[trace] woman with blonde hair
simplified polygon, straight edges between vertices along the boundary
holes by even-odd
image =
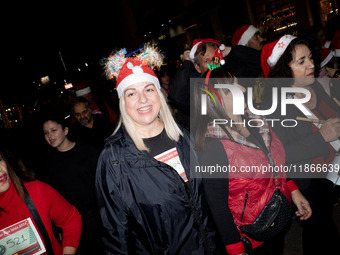
[[[149,47],[133,59],[129,58],[125,59],[121,51],[110,57],[106,65],[107,73],[113,71],[117,77],[117,90],[121,115],[118,127],[107,141],[98,163],[96,179],[97,194],[104,228],[104,239],[106,254],[216,254],[213,239],[214,232],[209,227],[210,220],[203,208],[205,204],[200,179],[190,178],[190,139],[188,131],[176,123],[171,114],[169,108],[161,91],[159,82],[153,71],[148,65],[153,64],[160,58],[157,51],[148,52]],[[115,61],[123,58],[122,68],[115,68]],[[151,61],[146,60],[142,56],[148,56]]]

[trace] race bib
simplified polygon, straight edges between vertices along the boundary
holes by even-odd
[[[176,148],[173,148],[160,154],[156,156],[155,155],[155,159],[164,163],[165,163],[175,169],[177,172],[186,183],[188,180],[184,169],[182,164],[181,164],[179,156]]]
[[[14,254],[23,255],[37,255],[46,252],[46,250],[37,230],[34,225],[31,219],[27,218],[28,219],[23,220],[1,230],[0,231],[0,255],[10,255]]]

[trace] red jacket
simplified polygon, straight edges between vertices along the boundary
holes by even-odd
[[[240,226],[252,223],[256,218],[272,196],[275,190],[274,181],[271,173],[264,174],[257,172],[233,173],[232,170],[229,174],[229,191],[228,204],[234,219],[236,225]],[[270,165],[265,153],[261,150],[252,148],[227,140],[220,140],[224,147],[227,155],[230,167],[236,167],[236,169],[241,171],[247,167],[251,167],[258,166],[259,168]],[[276,166],[285,166],[285,152],[281,143],[275,134],[272,132],[271,150],[270,151]],[[283,194],[291,201],[290,191],[286,182],[286,176],[284,172],[278,172],[278,183]],[[252,244],[253,248],[259,246],[262,242],[252,240],[248,237]],[[241,248],[239,243],[230,245],[230,250]],[[248,197],[245,207],[245,199],[246,195]],[[243,210],[244,208],[244,213],[242,221],[241,220]],[[257,181],[253,181],[255,177]],[[246,236],[246,235],[242,233],[240,234]]]
[[[55,255],[63,254],[63,247],[65,246],[78,247],[81,233],[81,217],[76,208],[68,203],[63,197],[47,184],[38,181],[35,181],[24,184],[27,190],[30,195],[35,206],[44,224],[50,238]],[[0,193],[0,205],[5,211],[0,211],[0,230],[30,217],[38,232],[39,231],[24,201],[21,200],[12,182],[10,182],[10,186],[7,191]],[[63,245],[61,246],[54,236],[52,229],[52,225],[51,221],[53,221],[57,226],[62,228],[63,232]],[[42,240],[43,241],[41,234],[39,233]],[[47,254],[46,252],[42,254]]]

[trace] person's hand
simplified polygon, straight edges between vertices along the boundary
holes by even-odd
[[[63,255],[75,255],[76,253],[76,248],[74,247],[69,246],[65,246],[63,249]]]
[[[190,57],[190,50],[186,50],[185,52],[184,50],[183,57],[183,62],[185,60],[192,61],[192,59]]]
[[[296,216],[300,217],[300,220],[306,220],[311,217],[312,213],[312,210],[307,200],[299,190],[298,189],[291,192],[292,200],[296,206],[298,210],[298,211],[295,212]]]
[[[335,140],[339,138],[340,136],[340,119],[338,118],[334,118],[329,119],[321,125],[320,132],[326,142],[330,142]]]

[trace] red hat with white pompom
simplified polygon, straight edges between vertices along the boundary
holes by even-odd
[[[211,39],[195,39],[193,42],[193,46],[190,52],[190,55],[189,55],[191,59],[194,59],[197,51],[202,45],[208,43],[212,43],[217,45],[221,51],[225,50],[225,46],[224,44],[220,44],[217,40]]]
[[[239,45],[243,45],[244,47],[255,34],[256,33],[261,31],[253,25],[246,25],[241,27],[234,33],[234,35],[232,39],[232,45],[234,46]]]
[[[119,99],[120,98],[126,88],[131,85],[136,83],[143,82],[149,82],[153,83],[156,87],[160,89],[160,85],[159,81],[157,77],[151,68],[140,60],[136,59],[127,58],[120,71],[117,78],[117,84],[116,88],[118,95]]]
[[[163,63],[164,55],[159,51],[157,47],[148,43],[141,48],[132,53],[139,52],[139,54],[135,54],[134,58],[125,57],[131,55],[126,53],[126,49],[125,48],[111,54],[109,57],[102,60],[105,67],[105,73],[108,79],[117,78],[117,82],[116,89],[119,99],[126,88],[131,85],[136,83],[143,82],[148,82],[153,83],[160,90],[160,85],[159,81],[152,68],[160,68]]]
[[[285,51],[287,47],[293,39],[297,38],[296,37],[291,35],[284,35],[277,40],[273,42],[265,44],[263,47],[261,54],[261,64],[264,75],[264,77],[268,77],[268,75],[271,69],[275,66],[277,62]]]

